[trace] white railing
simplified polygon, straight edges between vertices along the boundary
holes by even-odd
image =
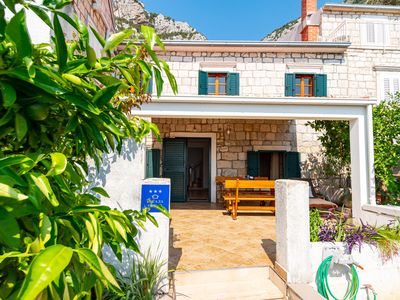
[[[343,21],[339,26],[328,35],[325,39],[325,41],[336,42],[349,42],[350,40],[350,36],[348,35],[347,28],[347,21]]]

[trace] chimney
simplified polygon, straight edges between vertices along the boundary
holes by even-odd
[[[317,12],[317,0],[302,0],[302,12],[301,17],[303,21],[307,16],[316,12]]]
[[[317,0],[302,0],[302,12],[301,19],[303,26],[303,30],[301,31],[301,35],[302,41],[318,41],[319,33],[319,24],[313,24],[308,18],[308,16],[313,15],[311,14],[317,13]]]

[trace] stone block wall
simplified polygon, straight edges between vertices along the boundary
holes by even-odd
[[[153,118],[152,120],[159,128],[161,134],[161,138],[169,138],[175,133],[216,133],[217,159],[217,176],[243,176],[247,175],[247,151],[270,150],[279,150],[296,151],[296,134],[293,128],[293,122],[288,120],[247,120],[213,119],[171,119]],[[152,148],[157,149],[162,149],[162,142],[153,139],[152,144]]]
[[[239,73],[240,79],[240,96],[265,97],[284,97],[285,83],[285,73],[290,72],[290,65],[296,65],[306,68],[309,66],[315,67],[317,65],[321,66],[321,72],[328,74],[328,97],[347,97],[349,86],[345,84],[347,77],[340,74],[347,74],[347,64],[345,55],[341,54],[301,53],[267,53],[213,52],[179,52],[173,51],[165,53],[159,53],[160,58],[168,62],[172,72],[176,78],[179,89],[179,95],[198,95],[198,78],[199,70],[205,70],[209,69],[204,65],[220,65],[219,71],[224,71],[224,64],[229,65],[228,71]],[[365,89],[359,91],[360,97],[372,97],[373,93]],[[164,91],[164,95],[173,95],[172,90],[167,82],[167,78],[165,78],[166,85]]]
[[[104,37],[106,37],[107,33],[114,31],[114,17],[112,3],[110,0],[74,0],[72,5],[75,11],[79,18],[85,22],[85,24],[91,25],[95,27],[100,34]],[[93,4],[97,4],[98,9],[93,9]]]

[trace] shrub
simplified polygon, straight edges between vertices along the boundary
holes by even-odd
[[[400,93],[397,93],[392,100],[382,101],[373,108],[374,147],[376,187],[377,191],[383,195],[383,203],[390,204],[400,205],[399,199],[400,195],[400,183],[394,174],[395,168],[399,166],[400,162],[400,122]],[[350,148],[349,125],[348,121],[314,121],[307,124],[321,134],[319,138],[323,148],[324,153],[328,160],[333,165],[341,165],[343,170],[349,170],[350,158]]]
[[[112,35],[106,41],[93,29],[89,28],[78,19],[74,20],[58,10],[72,1],[65,0],[47,0],[40,6],[31,1],[0,1],[0,87],[1,91],[0,120],[0,299],[23,299],[48,298],[53,299],[91,297],[101,298],[104,288],[122,294],[121,289],[112,272],[102,260],[101,251],[104,244],[108,244],[120,260],[123,246],[137,252],[138,248],[135,239],[138,225],[148,218],[154,221],[148,211],[119,211],[100,205],[96,195],[108,196],[106,191],[99,187],[88,188],[87,176],[88,168],[87,158],[92,159],[98,167],[102,162],[102,153],[121,150],[123,141],[131,137],[138,141],[156,127],[151,123],[129,117],[126,112],[151,98],[147,91],[150,78],[154,78],[157,94],[161,95],[163,84],[161,73],[165,73],[174,91],[176,91],[176,82],[166,63],[158,59],[154,51],[155,44],[164,47],[152,29],[143,26],[140,33],[129,29]],[[25,14],[28,9],[35,13],[54,31],[54,45],[33,45],[27,28]],[[77,33],[76,40],[66,41],[60,23],[63,18]],[[97,57],[89,41],[89,29],[103,47],[104,57]],[[12,12],[10,20],[5,18],[5,6]],[[119,45],[122,49],[118,55],[111,55]]]

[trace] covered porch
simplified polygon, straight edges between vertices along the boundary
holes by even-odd
[[[286,157],[290,153],[297,153],[296,122],[306,120],[350,120],[353,216],[359,218],[363,215],[362,205],[375,205],[375,198],[373,164],[373,145],[371,112],[376,100],[362,99],[293,98],[266,99],[262,98],[235,97],[176,96],[174,97],[164,97],[144,105],[140,111],[134,111],[136,115],[151,117],[160,127],[163,138],[174,139],[182,139],[184,145],[187,138],[201,138],[209,140],[209,175],[208,188],[211,202],[216,203],[218,198],[217,187],[215,179],[217,175],[234,176],[252,175],[251,158],[251,152],[269,152],[270,162],[272,155],[276,155],[275,161],[287,160],[279,166],[262,171],[279,178],[299,177],[288,175],[300,172],[296,168],[296,163]],[[152,147],[158,149],[165,147],[165,142],[158,146],[155,142]],[[172,152],[173,156],[177,159],[176,153]],[[175,189],[172,185],[172,194]],[[257,169],[259,176],[261,170]],[[166,164],[163,158],[162,163]]]

